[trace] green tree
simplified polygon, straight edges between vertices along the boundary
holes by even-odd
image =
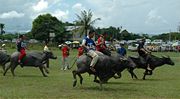
[[[42,40],[41,41],[45,40],[49,41],[50,39],[49,34],[51,33],[55,33],[56,37],[55,35],[55,40],[58,41],[62,39],[63,39],[64,35],[65,27],[65,25],[55,17],[51,16],[51,14],[45,14],[43,15],[39,15],[33,22],[33,24],[31,32],[34,38],[38,40]]]
[[[142,37],[146,37],[144,38],[149,39],[150,38],[148,34],[142,34]]]
[[[97,18],[93,20],[93,18],[92,20],[93,15],[91,11],[92,10],[85,11],[87,10],[85,10],[81,11],[81,14],[79,15],[76,14],[77,18],[76,22],[75,20],[76,24],[76,25],[80,26],[79,29],[80,34],[81,32],[81,37],[83,34],[87,35],[88,30],[92,28],[94,23],[98,20],[100,20],[100,18]]]
[[[18,38],[18,34],[7,34],[3,35],[3,38],[9,40],[11,40],[15,38]]]
[[[5,25],[6,24],[0,23],[0,29],[1,33],[0,31],[1,35],[5,33],[4,29]]]
[[[171,40],[180,40],[180,33],[176,32],[173,32],[169,33],[165,33],[153,36],[152,35],[152,40],[158,39],[162,39],[162,40],[166,41],[170,40],[168,39],[171,38]]]

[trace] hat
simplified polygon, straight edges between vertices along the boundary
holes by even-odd
[[[6,44],[2,44],[2,47],[6,46],[4,45]]]
[[[59,45],[58,46],[58,47],[62,47],[62,44],[61,44]]]

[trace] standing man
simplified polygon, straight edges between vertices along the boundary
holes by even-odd
[[[43,51],[48,52],[50,51],[48,47],[48,42],[45,42],[45,45]],[[46,62],[46,67],[49,68],[49,58]]]
[[[83,56],[84,50],[82,46],[81,44],[78,49],[78,54],[77,58],[79,58],[82,54]]]
[[[82,46],[85,48],[85,52],[87,52],[87,56],[88,54],[91,58],[92,56],[92,60],[90,64],[90,69],[93,71],[91,72],[96,72],[96,70],[94,68],[98,60],[98,56],[99,57],[97,53],[95,53],[95,47],[96,47],[95,43],[92,38],[94,37],[95,33],[95,31],[94,30],[90,30],[88,36],[84,38],[82,42]]]
[[[17,42],[17,51],[21,53],[20,54],[18,58],[18,62],[21,66],[22,64],[22,58],[26,56],[26,51],[25,51],[27,48],[25,41],[24,43],[25,37],[25,35],[21,35],[20,34],[19,39]]]
[[[7,53],[5,46],[6,48],[6,44],[2,44],[2,47],[0,49],[2,52]]]
[[[62,52],[62,62],[63,68],[62,66],[61,70],[65,70],[69,69],[69,65],[68,61],[69,51],[70,49],[66,43],[65,42],[62,46],[62,50],[61,48]]]
[[[48,43],[46,41],[44,48],[43,52],[44,51],[50,51],[48,47]]]

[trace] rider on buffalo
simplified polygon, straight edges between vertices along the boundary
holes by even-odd
[[[25,35],[21,35],[20,34],[19,39],[17,42],[17,51],[21,53],[20,54],[18,58],[18,63],[21,64],[22,64],[21,60],[24,59],[22,58],[26,56],[26,50],[25,52],[26,48],[26,44],[24,40],[25,40]]]
[[[94,67],[96,64],[98,60],[98,56],[99,57],[97,53],[95,52],[96,48],[95,50],[96,45],[93,39],[92,40],[93,36],[94,38],[95,32],[94,30],[90,30],[88,36],[84,38],[82,42],[82,46],[84,47],[86,52],[88,53],[86,54],[92,58],[92,60],[90,65],[90,69],[94,72],[96,72],[96,69],[95,71]]]
[[[150,70],[151,70],[151,69],[148,62],[150,59],[151,58],[147,55],[151,53],[150,51],[145,48],[144,49],[145,40],[147,39],[143,38],[139,43],[137,50],[140,57],[145,59],[147,65],[147,69]],[[141,59],[141,61],[142,61],[142,60]]]

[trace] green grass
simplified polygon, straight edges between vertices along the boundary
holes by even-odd
[[[3,71],[0,67],[0,99],[39,99],[52,99],[56,98],[60,99],[64,98],[69,99],[180,99],[180,60],[180,53],[170,52],[154,53],[152,54],[160,56],[163,55],[170,55],[175,62],[175,66],[169,66],[165,65],[161,67],[157,68],[152,76],[146,76],[147,80],[141,80],[143,73],[143,69],[136,69],[135,72],[139,78],[139,80],[132,80],[127,70],[123,71],[121,79],[110,79],[108,84],[103,84],[104,90],[101,91],[99,84],[94,83],[93,80],[94,77],[87,74],[83,74],[84,81],[82,87],[79,83],[79,79],[76,87],[74,89],[72,86],[73,79],[72,75],[71,70],[65,71],[60,71],[61,61],[61,51],[53,47],[54,54],[58,56],[58,60],[51,60],[49,69],[50,73],[48,77],[44,78],[38,68],[32,68],[26,67],[22,68],[18,66],[15,72],[16,76],[14,78],[9,70],[6,76],[2,76]],[[75,50],[71,51],[71,55],[70,59],[72,59],[77,53]],[[132,55],[137,54],[133,52],[130,52],[127,54]],[[15,50],[10,50],[9,53],[11,53]],[[73,69],[76,69],[75,65]],[[71,63],[72,65],[72,60]]]

